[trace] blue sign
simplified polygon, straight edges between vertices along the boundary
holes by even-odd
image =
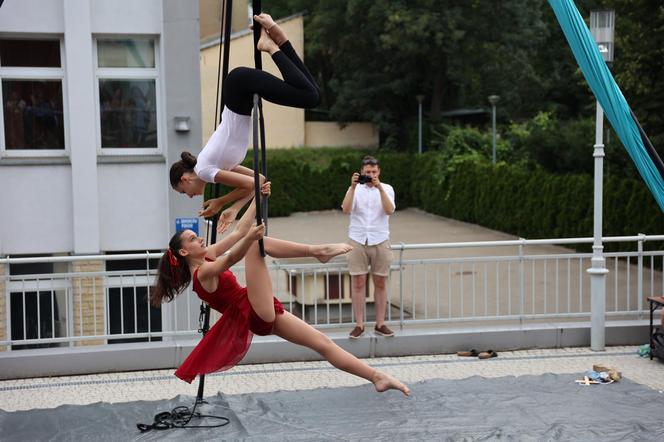
[[[176,232],[182,230],[191,230],[199,236],[199,218],[176,218],[175,223],[175,228]]]

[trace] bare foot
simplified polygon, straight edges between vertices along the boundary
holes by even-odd
[[[373,383],[377,392],[382,392],[386,391],[390,389],[396,389],[402,392],[404,395],[409,396],[410,394],[410,389],[404,384],[392,376],[377,370],[374,376]]]
[[[272,40],[279,46],[285,43],[288,39],[285,33],[281,27],[274,21],[270,15],[265,13],[261,13],[260,15],[254,15],[254,20],[261,24],[261,27],[266,30]]]
[[[279,50],[277,45],[270,37],[267,33],[266,28],[261,28],[261,36],[256,46],[259,51],[266,52],[270,53],[271,55],[275,52]]]
[[[342,243],[337,243],[335,244],[330,244],[314,245],[310,246],[310,254],[317,259],[322,263],[326,263],[333,257],[338,255],[347,253],[352,250],[352,246],[348,244]]]

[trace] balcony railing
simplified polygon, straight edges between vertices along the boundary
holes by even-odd
[[[459,323],[476,321],[491,322],[583,319],[590,317],[590,253],[579,253],[563,247],[572,244],[592,244],[592,238],[491,241],[436,244],[393,244],[395,255],[388,283],[387,321],[398,325]],[[149,306],[149,293],[156,274],[154,263],[162,254],[148,252],[139,254],[74,256],[0,259],[0,350],[8,351],[39,347],[94,345],[111,345],[119,342],[156,341],[195,336],[199,328],[199,300],[189,289],[160,309]],[[272,278],[274,293],[290,311],[321,329],[351,325],[354,321],[350,304],[350,283],[344,258],[324,264],[281,261],[267,259]],[[644,243],[664,240],[664,236],[633,236],[604,238],[604,243],[633,243],[633,251],[606,253],[606,308],[609,318],[639,319],[648,312],[645,298],[664,293],[664,251],[645,251]],[[52,273],[26,274],[9,271],[27,265],[48,265]],[[111,261],[134,262],[134,270],[105,270]],[[240,283],[244,283],[244,266],[238,265],[232,268]],[[367,296],[369,309],[373,300],[371,289]],[[146,264],[143,268],[135,269],[137,260]],[[212,321],[219,317],[215,311]]]

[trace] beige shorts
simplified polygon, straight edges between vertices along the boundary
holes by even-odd
[[[349,239],[349,243],[354,248],[347,254],[348,263],[348,267],[350,275],[364,275],[370,272],[369,267],[371,267],[371,274],[378,276],[388,276],[393,256],[389,239],[376,245],[365,245],[351,239]]]

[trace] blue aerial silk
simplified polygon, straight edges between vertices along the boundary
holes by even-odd
[[[604,111],[609,121],[623,144],[660,207],[664,212],[664,179],[648,153],[639,129],[633,117],[629,106],[602,57],[599,51],[598,47],[584,21],[572,0],[547,0],[553,10],[585,78]]]

